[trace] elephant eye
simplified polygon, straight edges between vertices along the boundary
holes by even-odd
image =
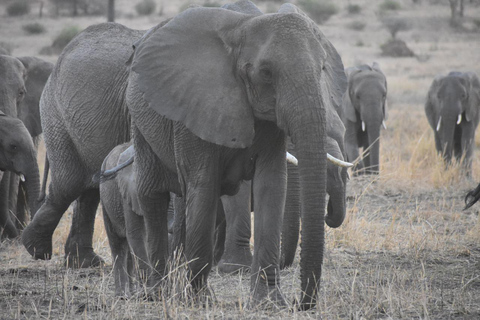
[[[265,68],[261,68],[263,69],[260,69],[260,75],[264,81],[269,82],[273,81],[272,80],[272,73],[269,69]]]
[[[11,144],[10,147],[11,150],[13,151],[17,150],[17,146],[13,144]]]
[[[18,97],[20,98],[24,98],[23,97],[25,94],[26,93],[24,89],[20,89],[18,93]]]

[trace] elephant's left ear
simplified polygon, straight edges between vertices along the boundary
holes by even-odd
[[[238,50],[231,40],[243,22],[251,18],[250,16],[219,8],[193,8],[185,11],[174,18],[164,26],[154,31],[136,48],[131,70],[138,74],[138,85],[150,107],[158,113],[169,119],[181,122],[195,134],[206,141],[233,148],[243,148],[252,145],[254,134],[254,116],[241,83],[235,72],[235,54]]]
[[[478,123],[478,119],[480,111],[480,82],[478,76],[472,72],[468,72],[464,74],[464,75],[467,80],[468,86],[467,88],[468,92],[468,101],[466,111],[466,115],[467,121],[473,120]]]
[[[342,60],[335,48],[320,30],[315,22],[308,17],[305,13],[293,4],[288,3],[281,6],[278,12],[281,13],[298,13],[305,17],[310,23],[313,32],[326,53],[326,59],[324,69],[326,77],[326,81],[329,87],[330,99],[335,108],[342,105],[342,97],[347,88],[347,78],[345,74],[344,67]]]
[[[25,75],[25,84],[26,94],[24,98],[21,102],[18,108],[18,118],[22,120],[32,137],[39,136],[42,132],[40,120],[39,101],[45,85],[51,72],[55,66],[51,63],[35,57],[19,57],[18,60],[24,65],[26,74]]]

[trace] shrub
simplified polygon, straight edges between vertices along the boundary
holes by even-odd
[[[380,4],[379,5],[379,9],[383,11],[392,10],[392,11],[401,9],[401,6],[399,2],[392,0],[385,0]]]
[[[153,13],[155,13],[154,12],[156,8],[156,4],[154,0],[142,0],[142,1],[138,3],[135,7],[136,12],[140,15],[149,15]]]
[[[330,17],[338,12],[338,9],[335,4],[329,1],[320,0],[300,0],[298,3],[303,10],[317,23],[322,23],[328,20]]]
[[[25,32],[29,34],[41,34],[45,32],[46,30],[46,29],[44,25],[37,22],[33,23],[27,24],[22,27]]]
[[[53,49],[57,52],[61,52],[74,37],[80,32],[80,28],[77,26],[68,26],[70,27],[65,27],[60,33],[54,40],[52,46]]]
[[[357,14],[361,12],[361,7],[358,5],[354,4],[350,4],[347,6],[347,10],[349,14]]]
[[[366,23],[362,21],[356,20],[347,24],[347,28],[358,31],[360,31],[364,29],[366,25]]]
[[[393,39],[395,38],[397,33],[401,31],[405,31],[409,29],[410,29],[410,27],[406,20],[401,18],[387,17],[386,17],[382,19],[382,21],[383,25],[388,29]]]
[[[7,9],[7,14],[10,16],[19,16],[27,14],[30,12],[30,8],[29,4],[25,1],[16,1],[18,2],[13,2],[7,6],[6,11]]]

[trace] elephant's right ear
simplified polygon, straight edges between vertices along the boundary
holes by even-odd
[[[436,130],[437,126],[437,115],[438,111],[437,109],[439,105],[438,100],[438,91],[440,83],[444,76],[436,76],[431,85],[427,95],[427,99],[425,105],[425,112],[429,123],[433,130]]]
[[[347,119],[352,122],[357,122],[356,110],[355,109],[352,103],[350,96],[349,88],[343,95],[342,100],[342,106],[345,117]]]
[[[249,104],[240,79],[236,75],[235,54],[238,53],[236,47],[231,41],[241,24],[252,17],[231,11],[217,8],[192,8],[181,13],[164,26],[156,30],[136,48],[131,70],[138,74],[138,86],[144,94],[144,98],[153,110],[169,119],[181,122],[191,131],[204,140],[228,147],[243,148],[252,145],[254,134],[254,120],[253,111]]]
[[[478,118],[480,115],[480,81],[478,77],[474,72],[468,72],[463,75],[469,80],[467,81],[468,85],[468,101],[466,109],[466,116],[468,121],[474,120],[474,123],[478,122]]]

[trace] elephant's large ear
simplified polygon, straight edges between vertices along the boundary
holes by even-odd
[[[386,76],[380,68],[379,64],[377,62],[373,62],[372,65],[372,70],[376,71],[377,72],[383,76],[384,80],[385,89],[386,89],[388,93],[388,90]],[[387,101],[386,98],[383,106],[383,110],[384,120],[387,120],[388,118],[388,108]]]
[[[344,66],[340,56],[334,47],[320,30],[315,22],[308,17],[305,13],[293,4],[288,3],[282,5],[277,13],[298,13],[305,17],[310,23],[313,32],[325,51],[326,53],[325,69],[326,81],[329,87],[330,99],[335,108],[342,105],[342,97],[347,89],[347,78],[345,74]]]
[[[468,72],[463,75],[467,78],[468,85],[467,89],[468,93],[468,100],[466,110],[466,115],[467,121],[473,120],[478,123],[478,119],[480,111],[480,82],[478,76],[472,72]]]
[[[158,113],[169,119],[181,122],[196,135],[207,141],[228,147],[243,148],[252,145],[254,134],[254,116],[241,83],[235,72],[236,68],[234,55],[237,49],[231,41],[235,32],[243,22],[253,17],[223,9],[215,8],[193,8],[185,11],[174,18],[163,27],[156,30],[136,48],[131,70],[138,74],[138,85],[150,107]]]
[[[345,118],[352,122],[357,122],[356,110],[355,109],[351,100],[351,94],[353,94],[351,86],[351,82],[354,75],[361,71],[361,70],[355,67],[351,67],[344,70],[348,80],[348,85],[347,89],[343,95],[342,98],[342,106]]]
[[[32,137],[37,136],[42,133],[42,129],[40,121],[39,101],[44,87],[54,66],[52,63],[33,57],[19,57],[20,62],[26,67],[26,80],[25,84],[26,92],[25,98],[21,102],[18,108],[18,118],[22,120]]]
[[[443,76],[438,76],[433,80],[432,85],[431,85],[427,95],[427,99],[425,105],[425,112],[429,123],[433,130],[436,130],[437,125],[436,120],[437,122],[437,115],[438,101],[438,97],[437,95],[440,83]]]

